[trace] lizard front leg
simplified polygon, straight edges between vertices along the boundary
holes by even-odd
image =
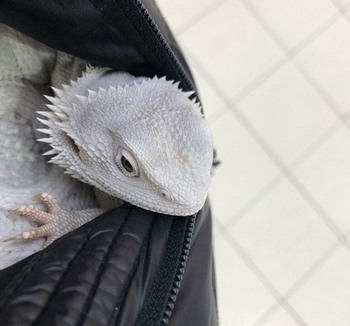
[[[13,237],[6,239],[6,241],[15,240],[26,240],[44,237],[47,239],[44,246],[45,247],[51,244],[51,243],[65,234],[75,229],[106,211],[103,209],[87,209],[79,211],[69,211],[61,208],[53,195],[47,193],[43,193],[33,197],[33,200],[40,202],[48,209],[44,211],[33,205],[25,205],[10,211],[9,216],[18,216],[18,215],[26,217],[34,221],[39,225],[37,228],[23,232]]]

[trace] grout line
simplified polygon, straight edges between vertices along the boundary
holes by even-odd
[[[212,14],[215,10],[219,9],[222,5],[226,3],[228,0],[218,0],[212,2],[200,11],[196,13],[185,22],[179,27],[175,30],[175,34],[177,37],[179,36],[195,25],[201,20],[210,14]]]
[[[294,170],[317,150],[340,129],[345,127],[345,126],[350,119],[350,110],[348,110],[348,111],[342,114],[341,115],[338,120],[337,120],[325,131],[311,144],[294,160],[292,162],[289,166],[289,170]]]
[[[312,75],[310,72],[301,61],[296,58],[295,58],[293,62],[296,67],[303,76],[307,81],[319,95],[327,105],[340,120],[342,116],[342,111],[331,96],[327,91],[327,90],[322,87]],[[350,126],[346,125],[345,125],[348,130],[350,131]]]
[[[293,173],[293,172],[286,167],[278,156],[269,145],[258,132],[250,123],[237,107],[232,106],[231,111],[232,113],[249,132],[255,140],[279,169],[284,176],[294,187],[300,194],[304,199],[317,214],[323,222],[332,232],[336,237],[340,240],[341,231],[340,230],[333,221],[313,197],[309,191],[304,186]]]
[[[325,31],[342,17],[342,12],[337,11],[336,13],[332,15],[324,22],[316,28],[313,32],[303,39],[295,46],[290,49],[288,46],[268,22],[260,13],[249,0],[241,1],[240,1],[246,8],[265,31],[285,54],[289,61],[293,62],[298,70],[315,90],[334,113],[339,117],[341,110],[331,96],[316,80],[311,74],[295,57],[299,53],[312,42],[316,39],[321,36],[324,31]],[[237,93],[233,100],[236,103],[241,100]]]
[[[285,171],[285,174],[289,174],[294,170],[317,150],[329,139],[342,128],[344,123],[350,119],[350,110],[342,115],[342,119],[343,123],[338,120],[332,125],[324,132],[311,144],[301,153],[298,156],[295,160],[293,160]],[[282,182],[285,176],[281,171],[277,176],[276,176],[247,202],[225,223],[225,227],[229,228],[233,227],[239,220],[253,208],[267,196],[276,186]]]
[[[216,82],[214,78],[212,76],[196,58],[191,52],[189,48],[185,45],[180,43],[181,47],[184,51],[185,54],[189,61],[190,65],[196,67],[197,71],[200,73],[203,78],[209,85],[222,101],[225,103],[229,101],[229,98],[221,88]]]
[[[227,113],[229,109],[228,109],[226,105],[223,105],[212,114],[207,117],[207,121],[209,125],[210,126],[211,126],[220,118],[226,113]]]
[[[340,9],[331,15],[324,21],[314,29],[311,33],[307,35],[297,43],[291,47],[286,43],[285,43],[281,37],[264,17],[251,1],[252,0],[239,0],[242,4],[250,13],[254,17],[257,22],[280,48],[285,53],[290,57],[295,56],[295,54],[302,50],[317,38],[321,36],[321,34],[342,17],[350,8],[350,4],[343,6],[341,10]]]
[[[233,103],[238,103],[241,101],[260,86],[261,85],[270,78],[282,68],[290,62],[289,58],[285,55],[284,55],[265,70],[251,82],[244,87],[244,88],[240,90],[231,98],[227,101],[228,106],[229,105]]]
[[[320,258],[316,260],[300,278],[285,292],[285,294],[266,310],[264,314],[260,316],[254,324],[255,326],[259,326],[264,324],[278,309],[280,305],[280,299],[284,300],[288,299],[294,295],[326,262],[331,256],[333,254],[341,247],[341,242],[336,241],[324,252]],[[340,236],[348,243],[349,243],[348,235],[350,228]]]
[[[256,21],[265,31],[280,48],[285,52],[289,49],[288,48],[287,46],[278,34],[279,33],[276,33],[274,29],[266,20],[260,13],[258,9],[252,4],[250,0],[239,0],[239,1],[247,10],[253,16]]]
[[[263,148],[265,152],[280,170],[283,175],[288,179],[297,191],[301,194],[311,207],[319,216],[323,222],[333,233],[338,239],[341,233],[337,226],[309,192],[287,167],[283,163],[275,152],[271,149],[269,145],[254,128],[240,111],[233,102],[233,99],[227,100],[226,95],[201,65],[196,61],[197,65],[197,69],[201,70],[208,77],[208,83],[212,84],[213,88],[224,100],[230,108],[230,110],[245,128],[253,137],[258,144]],[[264,81],[265,72],[256,79],[244,89],[250,89],[250,92],[257,87],[255,81],[259,84]],[[339,18],[339,13],[335,14],[332,19],[328,19],[326,25],[328,26]],[[286,56],[277,62],[278,67],[282,66],[286,61],[287,63]],[[342,115],[338,112],[337,115],[342,122]],[[292,49],[290,52],[296,54],[298,51]],[[296,46],[294,49],[298,48],[299,52],[303,48]],[[344,124],[348,130],[349,130],[349,125]],[[321,89],[317,89],[319,93]],[[234,97],[238,100],[238,96]],[[318,37],[315,34],[314,37]],[[268,70],[271,70],[271,66]],[[306,46],[304,41],[304,46]],[[276,67],[276,62],[274,66]],[[276,68],[272,70],[277,70]],[[324,30],[325,26],[323,26]],[[271,75],[270,71],[269,75]]]
[[[338,11],[333,15],[328,18],[325,22],[320,25],[310,34],[306,37],[294,47],[290,50],[281,38],[259,12],[250,1],[244,1],[240,0],[241,2],[256,20],[280,48],[281,50],[285,52],[286,57],[292,62],[305,79],[313,88],[338,118],[341,119],[342,115],[342,111],[327,90],[323,88],[302,63],[302,62],[295,57],[296,55],[318,37],[333,24],[339,20],[350,8],[350,3],[342,8],[337,7]],[[233,98],[233,102],[238,103],[239,99],[236,94],[235,98]],[[345,127],[350,131],[350,126],[345,123]]]
[[[343,14],[346,13],[346,9],[345,8],[349,5],[349,1],[347,4],[343,4],[341,3],[337,0],[330,0],[333,5]]]
[[[297,191],[301,194],[311,207],[315,211],[326,226],[332,231],[335,236],[339,239],[341,232],[328,215],[313,197],[310,193],[294,175],[292,172],[286,173],[288,170],[275,152],[271,149],[269,145],[262,137],[235,105],[232,98],[227,104],[231,107],[231,111],[235,116],[263,149],[270,158],[280,170],[284,176],[288,179]],[[270,27],[252,7],[247,5],[248,2],[244,2],[248,10],[253,10],[254,17],[259,17],[258,21],[262,26],[274,39],[279,39],[278,43],[284,51],[286,49],[283,43],[275,33],[270,34]],[[328,19],[326,25],[329,26],[329,22],[334,23],[340,16],[338,12],[336,15],[332,15],[333,19]],[[220,88],[214,83],[216,89],[222,94],[223,94]],[[295,55],[298,51],[290,51]],[[338,116],[342,122],[342,120],[339,112]],[[348,128],[350,127],[346,124],[343,124]],[[303,48],[299,47],[299,51]],[[319,88],[315,89],[319,92]],[[206,70],[202,67],[203,71]],[[306,46],[305,42],[303,46]],[[224,98],[226,102],[226,96]],[[284,59],[283,62],[287,60]],[[254,82],[250,84],[251,86]],[[259,76],[258,79],[260,81]]]
[[[281,299],[282,297],[278,290],[274,286],[261,270],[249,256],[239,244],[231,235],[226,229],[224,225],[222,225],[220,221],[217,221],[218,228],[222,229],[220,233],[221,233],[229,244],[238,255],[257,278],[271,295],[277,300],[278,300],[281,305],[291,317],[299,325],[303,325],[308,326],[302,318],[287,300]]]
[[[235,214],[224,223],[226,228],[228,228],[228,229],[232,227],[240,220],[252,209],[265,198],[266,198],[268,194],[272,192],[284,179],[284,173],[280,173],[276,176],[267,184],[260,190],[241,207],[238,210]]]
[[[277,155],[268,144],[248,121],[236,106],[233,103],[231,111],[236,117],[246,128],[265,151],[270,158],[279,168],[284,175],[291,183],[294,187],[303,197],[307,201],[311,208],[315,211],[326,226],[330,229],[340,242],[342,243],[341,232],[333,221],[314,198],[310,192],[304,186],[292,172],[286,173],[287,170],[283,163]],[[343,123],[342,116],[339,110],[330,99],[330,94],[326,95],[323,89],[298,61],[296,67],[311,84],[314,88],[321,96],[335,113],[344,126],[350,131],[350,125]],[[288,50],[286,46],[279,36],[274,31],[266,21],[250,3],[249,1],[244,1],[240,0],[243,5],[250,11],[257,21],[273,39],[282,50],[286,51]],[[334,17],[342,17],[338,12]],[[332,18],[332,22],[337,21]],[[293,56],[295,56],[295,50]]]
[[[350,17],[347,15],[345,14],[347,13],[346,11],[343,15],[344,18],[347,23],[350,24]],[[349,6],[350,4],[350,0],[349,3],[346,5],[342,5],[338,8],[340,9],[338,10],[343,10],[343,8],[344,6]],[[342,6],[343,6],[342,8],[341,6]]]
[[[337,13],[331,17],[316,30],[300,42],[294,48],[288,50],[281,39],[276,40],[274,31],[268,33],[273,39],[285,52],[285,57],[277,61],[274,65],[270,67],[239,92],[232,99],[228,99],[216,82],[207,72],[202,66],[200,72],[210,76],[208,84],[211,86],[230,108],[231,111],[264,150],[270,158],[279,168],[281,173],[268,184],[266,188],[272,189],[285,177],[289,180],[318,215],[321,219],[336,236],[338,241],[329,248],[285,294],[285,296],[281,296],[273,285],[249,256],[245,253],[243,249],[231,236],[222,224],[218,229],[219,233],[223,235],[236,252],[265,287],[277,300],[257,321],[255,325],[260,325],[281,306],[285,309],[290,316],[300,325],[306,325],[305,321],[301,318],[292,306],[288,303],[287,298],[291,296],[302,287],[321,266],[325,263],[332,253],[343,244],[349,252],[348,241],[323,209],[315,200],[305,187],[300,183],[297,177],[293,174],[292,170],[314,152],[318,147],[344,124],[347,129],[349,129],[348,125],[344,123],[348,118],[349,112],[342,114],[341,111],[330,95],[326,93],[318,83],[300,62],[296,61],[296,67],[310,84],[339,118],[336,124],[330,128],[324,133],[310,146],[287,168],[284,165],[278,156],[260,136],[258,132],[254,129],[235,105],[255,89],[294,57],[329,27],[341,18],[341,14]],[[250,207],[247,205],[241,209],[241,217],[252,207],[263,198],[263,191],[259,191],[252,200]],[[210,123],[214,122],[226,112],[226,108],[214,113]]]
[[[261,17],[254,8],[253,13],[249,10],[250,6],[247,8],[253,15],[262,27],[285,53],[285,55],[276,61],[231,98],[223,91],[211,74],[207,72],[206,68],[198,61],[188,48],[184,47],[186,55],[190,60],[191,65],[196,66],[198,71],[217,95],[221,98],[224,103],[228,106],[234,103],[238,103],[267,80],[275,73],[288,63],[299,53],[322,34],[326,30],[341,18],[341,14],[337,12],[331,16],[321,24],[307,36],[299,42],[293,47],[289,49],[270,27],[270,25],[261,18],[257,19],[257,17]],[[211,123],[215,122],[223,113],[225,111],[220,111],[220,114],[216,114],[212,120],[211,118]],[[323,91],[320,86],[316,91],[324,98]],[[328,98],[326,102],[329,105],[335,105],[335,103]],[[247,7],[248,2],[240,0]],[[340,109],[336,109],[335,111],[339,113]],[[300,73],[304,76],[302,72]]]
[[[284,52],[285,56],[282,60],[277,61],[273,66],[276,65],[277,67],[282,64],[278,61],[283,61],[283,64],[290,62],[292,58],[293,58],[303,50],[311,43],[316,40],[319,36],[331,26],[335,23],[341,18],[341,14],[337,12],[332,15],[322,23],[309,34],[300,41],[294,46],[290,48],[283,41],[270,25],[260,14],[252,4],[248,1],[244,1],[240,0],[240,1],[252,15],[258,23],[278,46]],[[262,75],[266,75],[268,70],[272,70],[271,67],[269,69],[257,78],[249,85],[244,89],[236,94],[231,100],[236,103],[237,103],[259,86],[262,82],[266,80],[262,80]]]

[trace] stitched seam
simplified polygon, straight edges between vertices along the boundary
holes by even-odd
[[[93,284],[90,290],[81,313],[77,322],[76,321],[76,325],[82,325],[86,317],[89,308],[90,308],[93,298],[96,293],[98,285],[106,264],[109,260],[109,257],[116,240],[121,233],[122,230],[127,221],[131,214],[132,208],[131,206],[123,222],[116,233],[113,237],[111,243],[110,243],[101,263]]]
[[[44,313],[47,309],[50,303],[58,291],[60,287],[66,276],[70,270],[71,266],[75,259],[82,251],[85,247],[90,237],[90,235],[93,229],[101,222],[101,218],[100,218],[91,226],[85,238],[84,242],[74,256],[70,261],[65,271],[64,272],[60,277],[54,289],[48,299],[45,305],[39,314],[33,322],[33,325],[40,322],[40,317],[41,319]]]
[[[154,217],[148,228],[147,232],[142,242],[134,263],[132,267],[130,275],[123,289],[122,293],[120,297],[122,301],[125,300],[125,297],[129,288],[130,288],[132,280],[133,280],[140,262],[141,256],[143,252],[145,247],[145,243],[148,241],[156,219],[158,214],[154,214]],[[122,308],[122,303],[119,308],[120,309],[116,309],[117,307],[117,303],[116,303],[109,319],[108,324],[109,326],[112,322],[113,318],[115,318],[116,319],[114,323],[114,324],[118,325],[117,321],[118,321],[120,316],[119,313],[120,312]],[[118,316],[114,316],[117,314],[118,312]]]
[[[21,286],[25,280],[42,259],[44,255],[41,253],[42,254],[38,257],[37,257],[27,264],[18,275],[18,276],[13,279],[10,284],[6,287],[5,291],[8,290],[7,297],[8,298],[1,300],[4,302],[0,307],[0,314],[4,310],[6,306],[11,299],[10,295],[11,296],[14,296]],[[11,292],[11,285],[14,286],[13,290]]]

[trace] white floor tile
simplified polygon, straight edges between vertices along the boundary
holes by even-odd
[[[350,5],[350,0],[221,0],[157,0],[163,13],[184,49],[198,84],[206,115],[209,120],[225,110],[223,101],[232,98],[281,58],[288,59],[243,3],[249,1],[289,48],[296,45],[338,10],[334,4]],[[214,228],[219,307],[221,326],[236,326],[253,325],[276,301],[224,237],[220,226],[226,222],[256,194],[281,172],[231,112],[226,112],[211,124],[218,156],[222,163],[214,172],[210,193],[214,217]],[[230,228],[231,233],[275,287],[283,294],[329,246],[335,238],[303,199],[286,180],[277,186]],[[335,121],[335,116],[290,63],[281,68],[238,104],[244,115],[286,164],[290,163],[326,129]],[[350,133],[343,127],[297,168],[296,175],[342,231],[350,226],[350,202],[349,198],[350,180]],[[349,253],[342,248],[293,295],[291,303],[309,326],[349,325],[350,288],[349,281],[350,264]],[[311,43],[298,55],[298,59],[334,102],[340,113],[350,109],[350,23],[341,17],[337,22]],[[295,322],[282,307],[261,324],[273,326],[293,326]],[[212,78],[209,84],[206,78],[206,73]]]
[[[192,61],[194,63],[191,65],[193,74],[196,82],[204,110],[205,116],[208,121],[218,110],[220,110],[224,106],[224,102],[215,92],[208,83],[206,79],[196,67],[194,62],[190,58],[190,65]]]
[[[350,4],[350,1],[348,0],[330,0],[336,4],[343,6],[346,6]]]
[[[214,78],[216,82],[230,98],[280,58],[283,54],[261,27],[238,0],[227,1],[210,15],[204,18],[187,31],[180,35],[179,40]]]
[[[185,24],[188,24],[198,13],[202,11],[208,6],[218,1],[216,0],[190,0],[192,1],[184,0],[156,0],[158,6],[169,25],[172,29],[174,33]]]
[[[349,77],[350,75],[350,24],[345,19],[341,18],[338,22],[333,25],[325,32],[301,52],[298,57],[306,68],[323,88],[326,93],[334,100],[340,112],[344,112],[348,110],[350,106]]]
[[[262,15],[269,23],[273,28],[276,34],[278,34],[287,46],[292,47],[296,45],[301,40],[315,29],[331,15],[337,11],[336,7],[332,4],[330,0],[286,0],[282,1],[278,0],[250,0]]]
[[[350,317],[350,276],[350,253],[343,247],[339,247],[339,249],[316,273],[307,283],[304,287],[291,298],[290,302],[296,310],[303,318],[308,325],[327,326],[331,325],[344,326],[349,325]]]
[[[350,226],[350,143],[350,133],[347,129],[342,128],[334,135],[317,151],[297,168],[295,172],[296,175],[332,219],[337,226],[343,231]]]
[[[285,181],[279,185],[261,202],[236,223],[236,224],[228,230],[274,285],[280,293],[286,292],[326,250],[336,240],[331,232],[320,220],[316,214],[288,182]]]
[[[214,144],[218,154],[218,158],[222,163],[215,169],[210,188],[210,192],[213,210],[215,215],[223,223],[230,219],[251,197],[265,186],[274,176],[278,174],[278,170],[268,157],[236,119],[229,111],[211,125],[214,137]]]
[[[263,286],[241,259],[223,238],[215,240],[215,252],[217,279],[220,326],[241,326],[250,325],[274,302],[274,298],[270,294]]]
[[[252,123],[283,161],[287,164],[293,161],[304,149],[310,145],[329,127],[337,120],[336,116],[292,64],[288,64],[272,76],[261,86],[241,102],[238,105],[242,112]]]
[[[296,326],[298,325],[292,318],[283,308],[279,308],[277,312],[273,314],[273,316],[269,319],[264,322],[265,323],[254,324],[254,326]]]

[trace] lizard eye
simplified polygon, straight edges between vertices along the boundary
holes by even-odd
[[[134,169],[130,162],[129,162],[125,156],[122,156],[121,159],[121,163],[124,169],[129,173],[135,172],[134,171]]]
[[[116,162],[119,169],[122,173],[129,177],[138,177],[139,175],[139,170],[138,165],[136,160],[132,154],[126,150],[122,148],[118,150],[117,158]]]

